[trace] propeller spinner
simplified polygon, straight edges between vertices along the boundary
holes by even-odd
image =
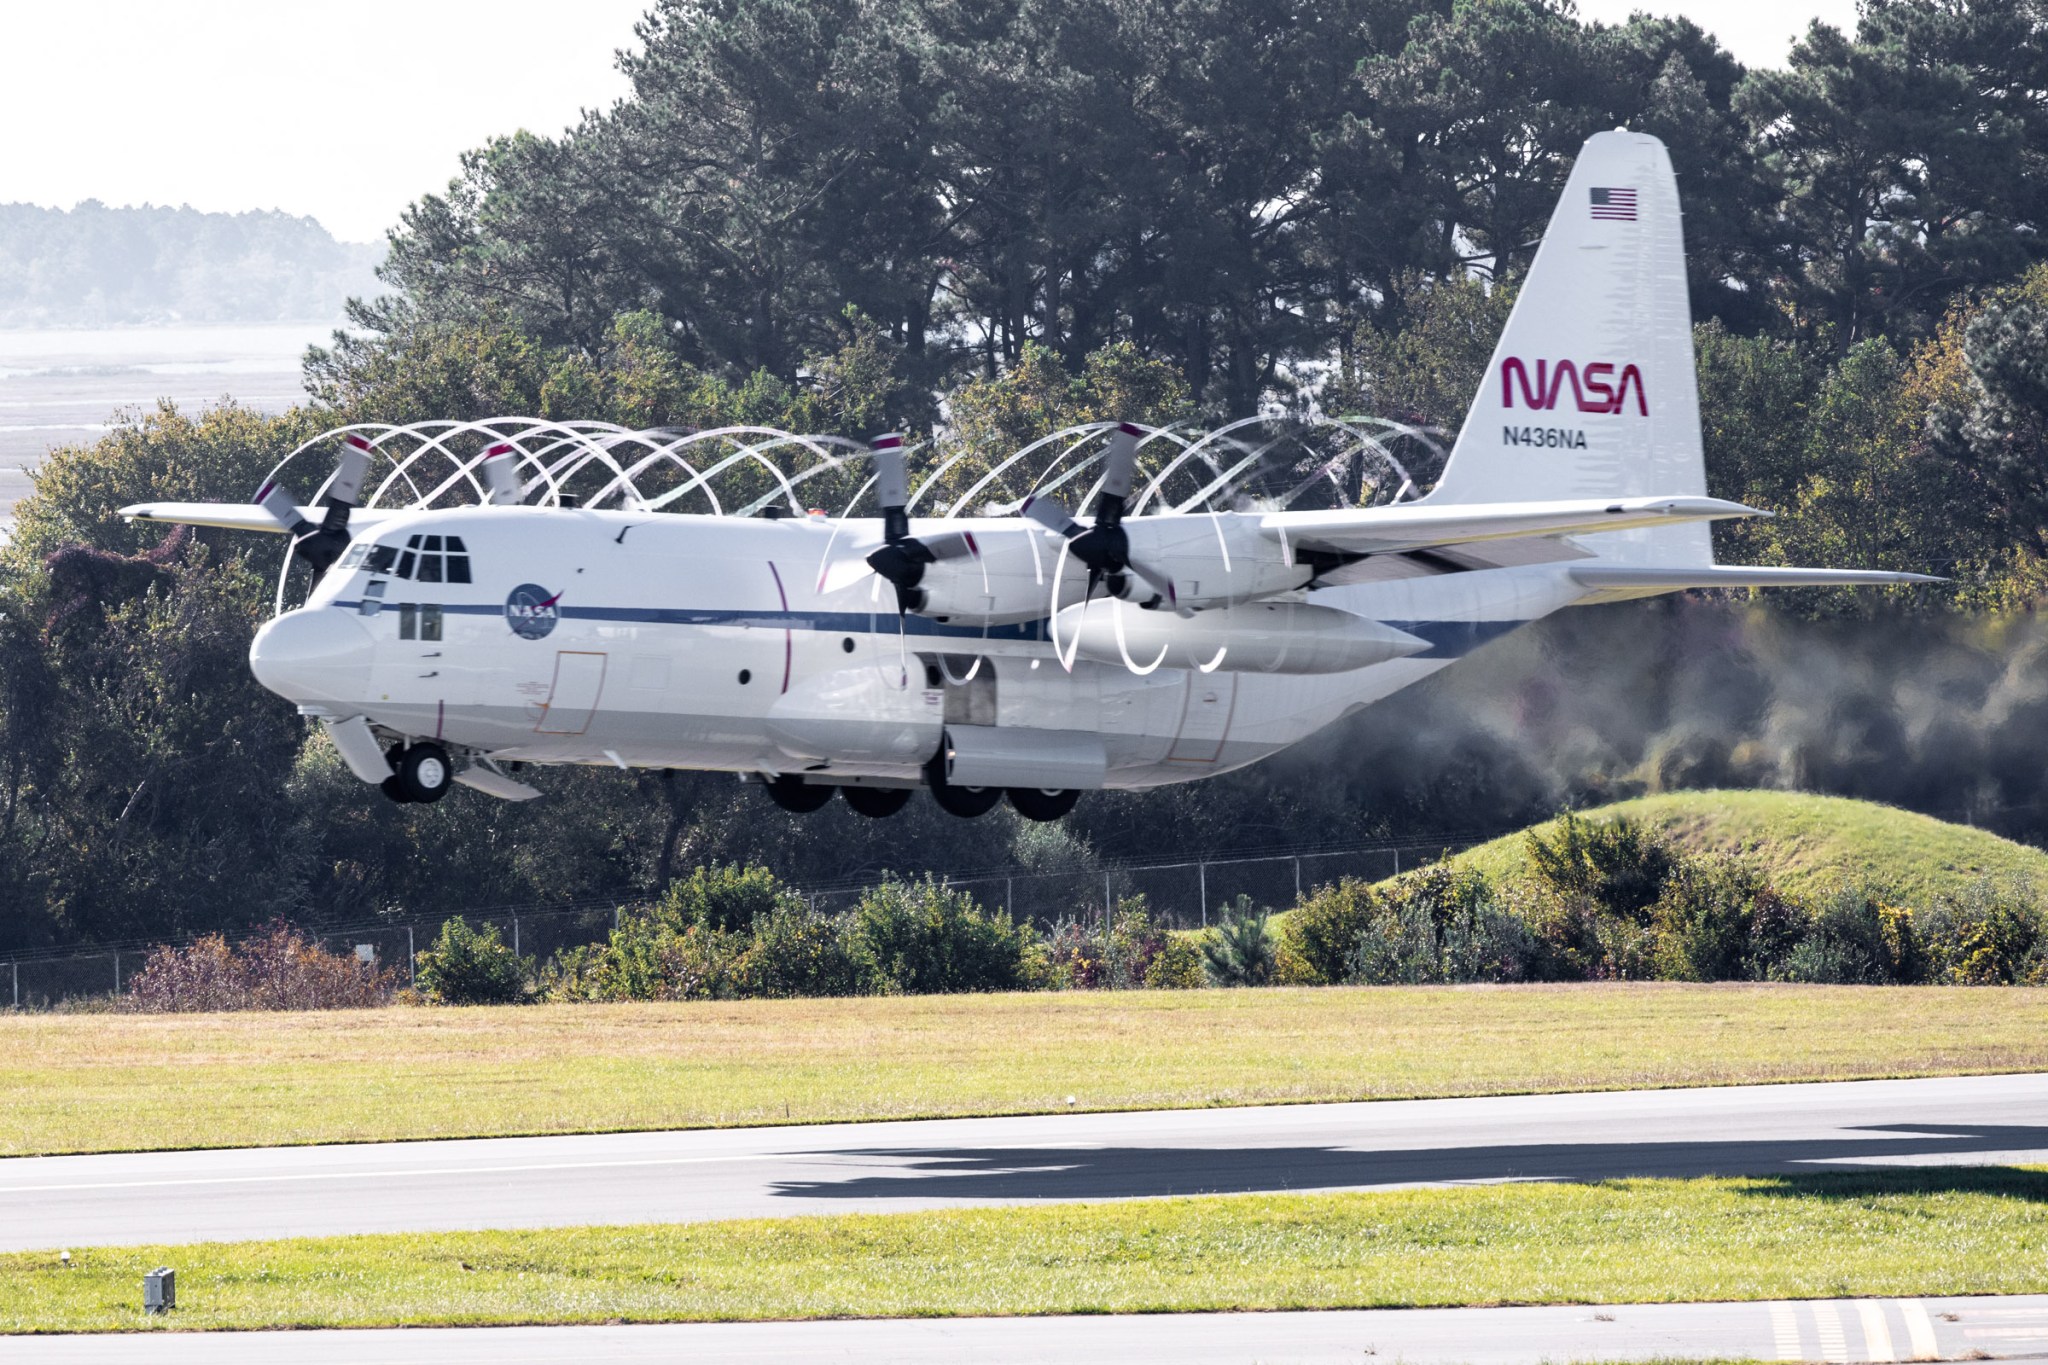
[[[1130,559],[1128,534],[1121,525],[1135,478],[1139,429],[1125,422],[1112,433],[1102,485],[1097,500],[1094,524],[1085,528],[1060,504],[1037,496],[1026,500],[1020,510],[1024,516],[1067,539],[1071,553],[1089,568],[1088,597],[1092,597],[1097,586],[1106,583],[1112,596],[1128,599],[1131,595],[1127,575],[1136,577],[1151,589],[1152,596],[1139,604],[1147,607],[1178,606],[1171,579]]]
[[[368,471],[372,450],[368,441],[353,433],[344,436],[344,448],[319,504],[327,510],[317,525],[300,516],[296,497],[274,477],[259,490],[255,499],[293,538],[293,551],[311,564],[316,580],[336,562],[347,546],[349,513],[360,504],[361,488]]]

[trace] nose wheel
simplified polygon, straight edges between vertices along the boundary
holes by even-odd
[[[449,753],[438,743],[422,742],[399,750],[392,756],[394,774],[380,785],[384,794],[395,801],[429,804],[440,800],[452,786],[453,768]]]

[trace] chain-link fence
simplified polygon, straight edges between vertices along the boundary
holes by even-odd
[[[1068,918],[1099,919],[1105,907],[1142,895],[1156,923],[1173,928],[1203,928],[1242,896],[1255,906],[1283,909],[1316,888],[1348,877],[1374,881],[1493,836],[1490,832],[1165,862],[1097,862],[1054,871],[1017,868],[932,875],[971,894],[982,905],[1043,926]],[[84,952],[23,954],[0,962],[0,1007],[46,1009],[67,1002],[119,994],[158,944],[137,941]],[[626,899],[559,906],[495,907],[461,912],[471,924],[491,924],[518,953],[543,963],[565,948],[600,942],[643,900]],[[451,914],[327,927],[302,926],[302,932],[330,950],[353,954],[365,963],[400,970],[410,985],[417,954],[436,939]],[[821,914],[852,910],[879,877],[797,888]]]

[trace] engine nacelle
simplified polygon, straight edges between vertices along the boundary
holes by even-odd
[[[1064,609],[1055,620],[1054,640],[1060,651],[1093,661],[1149,669],[1155,666],[1246,672],[1309,674],[1343,672],[1418,654],[1432,647],[1429,641],[1371,619],[1330,607],[1301,602],[1255,602],[1183,616],[1100,599]]]
[[[1061,609],[1081,603],[1087,587],[1088,569],[1068,552],[1061,536],[1020,519],[913,524],[913,534],[939,534],[965,528],[972,537],[975,553],[927,565],[918,586],[926,596],[920,615],[973,624],[1003,624],[1042,619],[1053,606],[1055,582]],[[1308,566],[1287,563],[1278,544],[1259,533],[1256,518],[1227,514],[1132,518],[1124,523],[1132,558],[1173,581],[1176,605],[1184,610],[1219,608],[1304,587],[1314,573]],[[1127,578],[1124,595],[1134,602],[1153,595],[1142,582]]]

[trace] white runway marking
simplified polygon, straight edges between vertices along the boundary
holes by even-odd
[[[1865,1359],[1874,1362],[1895,1362],[1897,1357],[1881,1301],[1863,1300],[1857,1304],[1865,1340]]]
[[[1815,1322],[1822,1358],[1830,1362],[1845,1362],[1849,1359],[1843,1322],[1834,1304],[1822,1302],[1811,1304],[1811,1311]]]
[[[1917,1300],[1901,1301],[1900,1309],[1907,1328],[1912,1351],[1912,1359],[1916,1361],[1934,1360],[1939,1359],[1940,1353],[1934,1328],[1923,1303]]]
[[[1796,1311],[1790,1303],[1774,1303],[1769,1306],[1772,1325],[1776,1358],[1781,1361],[1799,1361],[1804,1359],[1801,1345]]]

